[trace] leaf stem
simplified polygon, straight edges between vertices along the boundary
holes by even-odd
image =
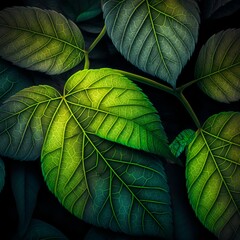
[[[176,89],[177,91],[182,92],[188,87],[196,83],[202,79],[206,77],[205,76],[197,79],[195,79],[193,80],[185,84],[184,84]]]
[[[171,88],[163,84],[157,82],[151,79],[135,74],[121,70],[114,70],[117,72],[129,78],[138,82],[146,84],[153,87],[164,91],[173,95],[179,99],[185,108],[188,112],[195,124],[197,128],[200,128],[201,125],[195,113],[190,104],[183,94],[183,90],[181,87],[176,89]]]
[[[84,69],[89,69],[90,65],[89,57],[89,53],[86,51],[84,53],[85,62],[84,65]]]
[[[100,40],[102,39],[106,32],[106,25],[104,25],[101,31],[94,41],[93,42],[89,47],[87,51],[89,53],[93,50]]]

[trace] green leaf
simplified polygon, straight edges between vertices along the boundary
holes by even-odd
[[[36,219],[32,219],[27,232],[25,236],[24,235],[24,239],[44,240],[48,239],[49,240],[57,240],[55,239],[63,240],[67,240],[68,238],[61,232],[57,229],[51,225],[43,221]]]
[[[185,129],[177,135],[177,136],[174,140],[169,146],[171,150],[171,151],[175,157],[179,157],[180,155],[191,142],[193,140],[195,133],[193,130],[189,129]]]
[[[220,239],[226,240],[231,239],[240,239],[240,229],[239,225],[240,221],[240,183],[239,179],[240,173],[240,112],[224,112],[212,116],[206,121],[202,128],[197,131],[195,138],[188,148],[187,159],[186,173],[188,194],[190,202],[197,216],[204,225]]]
[[[13,95],[22,89],[23,89],[32,85],[33,85],[33,83],[21,70],[5,61],[2,59],[0,59],[0,103],[1,103],[11,96]]]
[[[48,86],[44,86],[32,87],[21,91],[4,103],[0,110],[0,135],[4,143],[0,145],[0,152],[2,155],[25,160],[36,159],[40,153],[44,136],[51,121],[53,121],[54,117],[62,106],[67,106],[66,111],[71,114],[78,123],[84,134],[94,134],[111,141],[159,155],[169,159],[174,159],[174,158],[167,144],[167,138],[156,110],[147,98],[137,86],[127,78],[111,69],[101,69],[97,70],[86,70],[80,71],[71,76],[65,85],[63,97],[55,89]]]
[[[136,0],[132,1],[122,0],[103,0],[103,11],[108,34],[118,51],[129,61],[140,69],[169,83],[175,88],[177,79],[183,68],[194,50],[198,35],[199,21],[199,15],[196,2],[192,0],[167,0],[163,1],[151,0]]]
[[[239,0],[203,0],[203,6],[202,8],[203,16],[205,19],[212,18],[219,18],[228,16],[232,14],[240,9],[240,5]]]
[[[84,57],[84,41],[80,30],[72,21],[68,20],[61,14],[51,10],[43,10],[33,7],[12,7],[0,11],[0,55],[5,59],[10,61],[18,66],[32,70],[36,70],[50,74],[59,74],[72,68],[81,62]]]
[[[5,182],[5,166],[3,161],[1,157],[0,158],[0,192],[1,192],[4,186]]]
[[[61,95],[53,88],[49,86],[34,86],[22,90],[8,99],[4,103],[0,108],[0,136],[1,140],[0,149],[0,155],[22,160],[36,160],[40,155],[45,134],[49,124],[56,111],[61,98]]]
[[[114,231],[120,231],[128,234],[137,235],[154,235],[167,238],[170,238],[172,231],[172,218],[170,204],[170,199],[166,177],[162,164],[151,157],[148,157],[145,153],[105,140],[93,135],[84,133],[81,126],[74,116],[69,110],[67,105],[63,103],[49,128],[43,147],[41,159],[43,176],[50,190],[59,200],[64,207],[77,217],[91,224],[101,227],[109,228]]]
[[[198,81],[200,88],[209,96],[214,99],[218,101],[227,103],[239,100],[240,98],[240,29],[228,29],[228,30],[220,32],[212,36],[202,48],[199,54],[196,65],[195,70],[195,77]]]
[[[38,194],[41,184],[39,172],[37,170],[34,166],[24,163],[14,162],[11,166],[11,184],[14,197],[18,214],[18,226],[17,233],[15,237],[17,239],[22,239],[28,228],[32,218],[33,212],[37,203],[37,198]]]

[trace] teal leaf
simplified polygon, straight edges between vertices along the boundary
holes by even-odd
[[[195,77],[201,89],[209,96],[215,100],[226,103],[240,100],[240,29],[227,29],[229,30],[222,31],[212,36],[202,48],[199,54],[195,68]]]
[[[12,7],[0,11],[0,56],[18,66],[32,70],[40,71],[51,75],[63,73],[74,67],[82,61],[84,57],[84,40],[80,30],[71,20],[67,20],[63,15],[52,10],[44,10],[34,7]]]
[[[1,192],[4,186],[5,182],[5,166],[3,161],[1,157],[0,159],[0,192]]]
[[[203,16],[205,19],[212,18],[216,18],[214,19],[225,17],[230,15],[234,13],[240,9],[240,4],[239,0],[203,0],[202,9]]]
[[[25,163],[14,162],[11,166],[11,184],[14,197],[18,214],[18,227],[16,237],[15,235],[16,239],[21,239],[27,230],[29,226],[37,201],[38,194],[41,184],[41,178],[39,173],[36,167]]]
[[[29,87],[32,85],[34,85],[31,79],[24,74],[24,72],[6,61],[2,59],[0,59],[0,103],[1,103],[11,96],[13,95],[22,89]]]
[[[189,129],[185,129],[177,135],[177,136],[174,140],[169,146],[171,150],[171,151],[175,157],[179,157],[180,155],[191,142],[193,140],[195,133],[193,130]]]
[[[175,87],[178,76],[193,52],[198,37],[199,19],[199,14],[197,5],[194,0],[167,0],[163,1],[151,0],[136,0],[132,1],[122,0],[103,0],[103,12],[108,35],[112,39],[113,43],[120,53],[129,61],[140,69],[167,82]]]
[[[191,205],[202,224],[220,239],[225,240],[240,239],[240,183],[239,179],[240,173],[240,112],[223,112],[218,114],[214,115],[207,119],[203,126],[197,131],[194,139],[188,148],[186,168],[186,174],[188,195]]]
[[[45,134],[52,117],[55,113],[61,97],[59,93],[53,88],[49,86],[34,86],[22,90],[14,95],[4,102],[2,106],[0,106],[0,136],[1,140],[0,149],[0,154],[14,159],[25,160],[36,160],[40,155]]]
[[[29,227],[25,236],[24,235],[24,239],[29,240],[27,239],[40,240],[57,240],[55,239],[62,240],[67,240],[68,238],[61,232],[53,226],[41,220],[36,219],[32,219],[29,225]]]
[[[169,239],[172,234],[172,216],[170,204],[170,199],[165,172],[161,162],[142,152],[116,144],[92,135],[83,133],[79,124],[74,117],[67,110],[67,106],[63,104],[51,125],[47,134],[43,147],[41,158],[43,176],[50,190],[59,200],[64,207],[77,217],[91,224],[101,227],[108,228],[114,231],[119,231],[133,235],[153,235]]]

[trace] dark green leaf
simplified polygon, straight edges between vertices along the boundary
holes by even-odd
[[[199,85],[202,90],[209,96],[214,99],[218,101],[227,103],[239,100],[240,98],[240,29],[228,29],[228,30],[220,32],[213,36],[207,41],[206,45],[202,47],[198,57],[195,69],[195,78],[198,79]]]
[[[64,207],[68,209],[71,213],[89,223],[102,227],[109,228],[114,231],[120,231],[128,234],[139,235],[154,235],[167,238],[170,238],[172,231],[172,217],[170,205],[170,200],[165,173],[161,163],[143,153],[102,139],[96,136],[83,133],[79,124],[74,117],[69,113],[65,104],[59,110],[58,114],[55,118],[50,127],[43,146],[42,157],[41,159],[43,175],[50,190],[59,200]]]
[[[191,0],[167,0],[163,1],[153,0],[136,0],[132,1],[124,0],[103,0],[103,11],[108,34],[112,40],[115,46],[125,58],[140,69],[169,83],[175,87],[178,76],[194,50],[196,41],[198,36],[199,16],[197,5],[195,1]]]
[[[51,10],[43,10],[33,7],[12,7],[0,11],[0,55],[5,59],[10,61],[18,66],[32,70],[36,70],[50,74],[59,74],[72,68],[81,62],[84,57],[84,42],[83,37],[79,29],[72,21],[68,20],[61,14]]]
[[[7,62],[2,59],[0,59],[0,103],[1,103],[8,98],[22,89],[30,86],[33,85],[33,82],[19,69],[11,64]]]
[[[187,159],[186,173],[188,194],[190,202],[197,216],[204,225],[220,239],[225,240],[236,240],[240,239],[240,183],[239,179],[240,173],[240,112],[225,112],[214,115],[207,120],[201,129],[197,131],[195,138],[188,148]]]
[[[202,13],[203,11],[203,16],[205,19],[210,18],[219,18],[231,15],[232,14],[240,9],[240,4],[239,0],[203,0],[203,7]]]
[[[185,129],[177,135],[177,136],[174,140],[169,146],[171,150],[171,151],[175,157],[179,157],[180,155],[191,142],[193,140],[195,133],[193,130],[189,129]]]
[[[3,161],[0,157],[0,192],[1,192],[4,186],[5,182],[5,166]]]
[[[36,219],[32,219],[27,232],[25,236],[24,235],[24,240],[57,240],[55,239],[62,240],[67,240],[68,238],[61,232],[57,229],[51,225],[43,221]]]
[[[40,177],[39,173],[34,166],[28,165],[21,163],[17,162],[12,164],[11,173],[11,184],[13,193],[15,200],[18,213],[18,229],[16,235],[17,239],[21,239],[27,230],[28,227],[32,218],[33,212],[35,208],[37,202],[37,198],[40,187]]]
[[[73,75],[65,85],[64,94],[62,97],[55,89],[48,86],[41,86],[28,88],[21,91],[6,101],[0,109],[0,135],[4,143],[0,145],[0,152],[2,155],[25,160],[36,159],[39,155],[42,145],[43,139],[48,127],[62,108],[65,109],[66,114],[60,119],[67,121],[66,117],[70,114],[84,135],[90,134],[94,134],[111,141],[119,143],[127,146],[156,154],[174,160],[174,158],[167,144],[167,138],[156,110],[147,98],[135,84],[122,75],[111,69],[101,69],[97,70],[86,70],[80,71]]]

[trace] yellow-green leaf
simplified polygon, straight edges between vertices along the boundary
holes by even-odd
[[[68,20],[61,14],[51,10],[44,10],[34,7],[12,7],[0,11],[0,55],[5,59],[10,61],[18,66],[32,70],[36,70],[50,74],[59,74],[72,68],[81,62],[84,57],[84,41],[80,29],[70,20]]]
[[[240,240],[240,183],[239,179],[240,173],[240,112],[224,112],[212,116],[206,121],[202,128],[197,131],[195,138],[189,146],[187,156],[186,174],[188,194],[190,202],[197,216],[204,225],[220,239],[225,240]]]

